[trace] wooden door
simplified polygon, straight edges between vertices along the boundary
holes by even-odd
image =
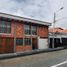
[[[13,38],[6,38],[5,41],[5,53],[12,53],[14,50],[14,43]]]
[[[5,42],[4,38],[0,38],[0,53],[4,53],[5,47],[4,48]]]
[[[32,38],[32,49],[37,49],[38,48],[37,43],[37,38]]]

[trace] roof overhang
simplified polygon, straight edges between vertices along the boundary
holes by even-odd
[[[44,25],[50,26],[51,24],[51,23],[43,21],[41,21],[33,19],[22,17],[14,15],[3,13],[0,12],[0,17],[10,18],[11,19],[23,21],[26,21],[30,23],[34,23]]]

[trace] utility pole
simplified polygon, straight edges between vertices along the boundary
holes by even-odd
[[[52,43],[52,48],[54,48],[54,40],[55,30],[54,32],[55,24],[55,19],[56,15],[54,11],[54,16],[53,27],[53,34],[52,32],[53,36]]]
[[[52,42],[52,48],[56,47],[55,46],[54,44],[55,40],[55,33],[54,29],[55,29],[56,17],[56,12],[58,12],[64,8],[65,7],[61,7],[58,11],[54,12],[54,16],[53,23],[53,31],[52,35],[53,33]]]

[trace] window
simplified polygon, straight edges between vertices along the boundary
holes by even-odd
[[[23,45],[23,39],[21,38],[17,38],[16,41],[16,45],[21,45],[19,46]]]
[[[0,33],[10,33],[11,31],[11,23],[8,21],[0,20]]]
[[[31,26],[32,35],[37,35],[37,27],[35,26]]]
[[[32,35],[30,34],[34,35],[37,35],[37,27],[35,26],[28,25],[24,25],[25,35]]]
[[[25,35],[30,35],[31,33],[30,25],[24,25]]]
[[[31,45],[31,38],[25,38],[24,41],[24,45]]]

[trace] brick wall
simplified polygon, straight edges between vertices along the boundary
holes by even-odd
[[[28,45],[24,46],[16,46],[16,52],[27,51],[28,50],[32,50],[32,47]]]
[[[23,37],[26,37],[24,36],[24,27],[23,27],[24,25],[23,25],[23,22],[18,22],[18,21],[16,21],[16,30],[15,31],[16,31],[16,36],[17,38],[23,38]],[[7,52],[8,53],[8,52],[13,52],[14,49],[13,49],[13,44],[15,43],[13,41],[10,41],[8,44],[5,41],[4,39],[2,44],[2,46],[4,48],[0,49],[1,52],[4,53],[3,51],[5,51],[5,53]],[[38,27],[37,27],[37,35],[41,37],[47,38],[48,37],[48,27],[47,26],[39,26],[37,25]],[[14,21],[11,22],[11,33],[7,35],[7,34],[5,35],[4,34],[0,35],[0,37],[6,38],[6,37],[9,37],[9,38],[14,38]],[[16,46],[16,50],[18,53],[20,51],[32,50],[32,47],[28,45],[25,46]],[[33,38],[33,36],[30,37],[28,38]],[[10,48],[7,47],[10,47]],[[12,43],[10,44],[10,43]],[[11,45],[9,46],[9,45]],[[11,47],[12,46],[12,48]],[[34,38],[35,38],[35,37]],[[11,49],[10,48],[11,48]]]
[[[22,23],[17,22],[16,25],[16,37],[18,38],[22,38],[24,34],[23,23],[21,22]]]
[[[21,22],[16,22],[16,31],[15,29],[16,33],[16,37],[18,38],[22,38],[23,36],[23,32],[24,34],[23,29],[23,23]],[[14,36],[14,25],[15,27],[14,22],[16,21],[11,21],[11,33],[5,34],[0,34],[0,37],[8,37],[13,38]]]
[[[38,34],[38,36],[47,38],[48,36],[48,27],[46,26],[40,26],[37,28]]]

